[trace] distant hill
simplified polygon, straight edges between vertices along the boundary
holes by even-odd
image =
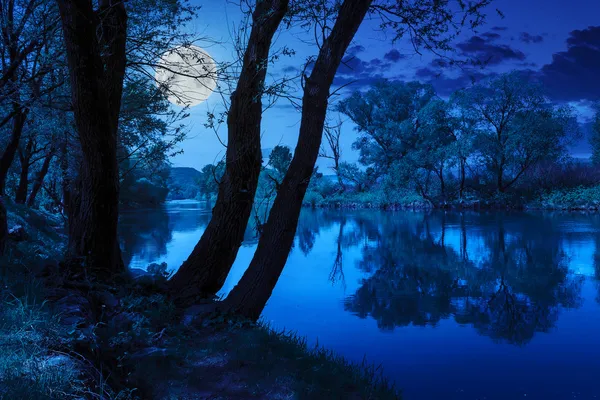
[[[197,182],[202,174],[197,169],[190,167],[173,167],[171,169],[168,184],[169,191],[168,200],[196,199],[199,194],[198,184]]]

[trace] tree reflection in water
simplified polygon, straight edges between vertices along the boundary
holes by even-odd
[[[458,323],[472,325],[481,334],[496,340],[520,345],[529,342],[537,332],[546,332],[554,326],[561,308],[580,307],[582,278],[569,273],[566,257],[560,246],[560,237],[553,228],[551,220],[536,216],[520,214],[518,219],[502,214],[404,213],[394,217],[371,221],[378,228],[376,236],[365,242],[358,265],[362,270],[373,274],[363,281],[361,287],[344,301],[346,310],[364,318],[369,316],[375,319],[382,330],[411,325],[434,326],[444,319],[453,318]],[[458,238],[459,250],[448,245],[448,229]],[[357,221],[356,228],[370,226],[368,235],[373,235],[373,225],[365,221]],[[478,246],[468,246],[472,241]]]

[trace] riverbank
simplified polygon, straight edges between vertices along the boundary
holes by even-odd
[[[508,193],[481,199],[468,197],[463,201],[453,201],[447,202],[442,205],[432,203],[415,194],[405,194],[401,193],[389,195],[381,191],[367,192],[355,192],[337,193],[327,197],[314,193],[308,193],[303,205],[307,207],[320,208],[353,209],[411,210],[423,210],[437,208],[442,208],[460,210],[549,210],[578,211],[600,211],[600,186],[586,188],[582,187],[563,190],[556,190],[544,193],[531,198],[518,193]]]
[[[65,276],[53,260],[59,255],[65,239],[57,219],[45,226],[46,215],[8,203],[9,227],[22,226],[23,238],[11,237],[7,256],[3,259],[0,319],[0,399],[82,398],[107,399],[181,399],[254,398],[277,399],[301,398],[362,399],[397,399],[400,395],[375,367],[350,363],[323,348],[310,348],[304,340],[289,332],[276,332],[261,324],[254,324],[222,315],[214,315],[193,321],[171,304],[164,291],[166,278],[163,274],[143,275],[118,286],[104,286]],[[28,255],[27,248],[38,248]]]

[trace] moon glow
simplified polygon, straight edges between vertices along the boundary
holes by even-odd
[[[212,57],[204,50],[194,45],[176,47],[165,52],[158,63],[155,74],[155,77],[159,85],[166,88],[168,95],[168,101],[179,106],[195,106],[201,103],[207,99],[217,86],[217,81],[216,64]]]

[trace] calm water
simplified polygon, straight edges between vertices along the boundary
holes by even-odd
[[[390,212],[303,210],[296,241],[283,274],[262,316],[275,327],[290,329],[353,360],[361,361],[365,355],[370,362],[382,365],[386,373],[404,391],[405,399],[600,399],[600,215],[559,213]],[[199,203],[171,203],[161,210],[128,212],[122,217],[121,231],[125,258],[131,267],[143,268],[150,262],[167,262],[170,268],[177,268],[188,256],[210,218],[210,213]],[[256,246],[256,241],[249,232],[222,294],[226,294],[241,276]]]

